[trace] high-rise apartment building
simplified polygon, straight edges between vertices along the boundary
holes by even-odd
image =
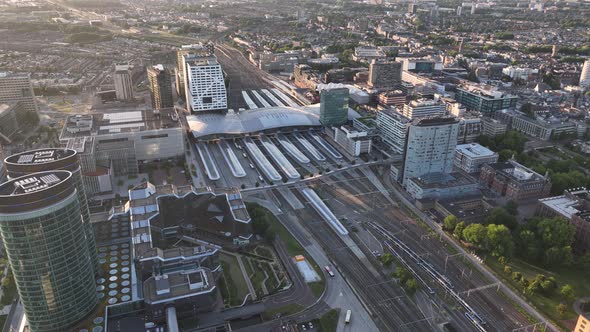
[[[444,103],[437,101],[425,99],[420,99],[416,100],[412,100],[410,103],[403,106],[402,113],[405,117],[412,119],[412,120],[427,117],[432,117],[444,115],[446,110],[446,106]]]
[[[336,88],[338,89],[322,90],[320,93],[320,123],[325,126],[337,126],[345,124],[348,119],[348,108],[349,90],[346,88]]]
[[[147,75],[152,104],[152,107],[157,110],[165,108],[172,108],[174,105],[172,93],[172,86],[170,73],[163,65],[159,64],[158,65],[147,67]]]
[[[177,57],[177,65],[175,71],[176,91],[179,98],[185,99],[185,69],[184,56],[191,54],[199,56],[213,56],[214,52],[214,44],[192,44],[190,45],[184,45],[179,48],[176,53]]]
[[[40,332],[69,331],[82,319],[89,316],[99,302],[95,287],[93,263],[84,235],[84,225],[76,183],[70,171],[55,171],[35,173],[11,180],[0,185],[0,230],[7,255],[28,322],[31,332]]]
[[[376,121],[379,135],[383,143],[390,147],[392,151],[398,154],[404,154],[407,135],[408,130],[411,120],[395,110],[385,109],[377,113]]]
[[[83,238],[88,250],[93,266],[95,274],[99,273],[100,266],[99,265],[93,229],[91,223],[86,194],[83,183],[81,172],[81,167],[79,157],[76,151],[70,149],[49,148],[27,151],[9,156],[4,161],[8,178],[12,179],[40,172],[47,172],[57,170],[65,170],[72,173],[72,180],[76,188],[84,229],[83,233],[78,234],[79,237]]]
[[[0,104],[9,104],[20,103],[23,110],[30,112],[37,112],[38,108],[29,75],[28,74],[0,72]]]
[[[188,54],[183,57],[185,65],[185,92],[187,109],[191,112],[197,112],[227,109],[227,94],[223,71],[215,56],[201,56],[192,54]]]
[[[416,120],[412,123],[409,129],[408,134],[402,182],[405,184],[407,179],[433,173],[443,173],[448,174],[452,172],[455,151],[457,144],[457,138],[459,130],[459,121],[454,118],[446,118],[439,117],[435,118],[427,118]]]
[[[369,75],[368,84],[370,88],[379,89],[389,89],[398,88],[401,84],[402,69],[402,65],[400,62],[390,61],[385,61],[373,60],[370,65],[369,70]]]
[[[130,70],[130,66],[126,65],[116,65],[113,80],[114,78],[114,83],[116,96],[117,100],[126,101],[131,101],[134,99],[133,94],[133,86],[131,74]]]
[[[584,62],[581,73],[579,84],[582,88],[589,88],[590,86],[590,59]]]

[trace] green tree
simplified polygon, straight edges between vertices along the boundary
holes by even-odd
[[[389,253],[384,253],[380,258],[380,260],[383,266],[388,267],[389,267],[392,265],[393,261],[393,255]]]
[[[515,216],[507,212],[503,207],[497,207],[492,209],[489,216],[486,219],[486,224],[490,224],[503,225],[511,229],[516,229],[518,222]]]
[[[463,239],[471,244],[476,247],[484,247],[487,234],[486,227],[477,223],[467,225],[463,231]]]
[[[573,303],[576,297],[575,291],[572,285],[568,284],[566,284],[560,288],[560,294],[564,300],[568,303]]]
[[[559,303],[556,307],[556,311],[561,318],[564,318],[567,311],[567,306],[565,304],[561,303]]]
[[[410,294],[414,294],[418,288],[418,284],[416,280],[417,279],[412,278],[405,281],[405,288],[408,293]]]
[[[462,221],[458,223],[455,228],[453,234],[457,239],[461,240],[463,236],[463,232],[465,228],[465,223]]]
[[[453,215],[448,215],[443,221],[443,229],[450,232],[450,231],[454,231],[456,226],[458,223],[458,222],[457,218]]]
[[[502,225],[492,224],[487,225],[487,246],[493,256],[502,256],[511,257],[514,247],[513,240],[510,231],[506,226]]]

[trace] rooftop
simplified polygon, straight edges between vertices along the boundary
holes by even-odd
[[[60,139],[67,139],[80,137],[133,132],[179,127],[178,115],[175,110],[164,110],[154,111],[146,109],[136,110],[121,110],[117,109],[96,113],[80,115],[74,115],[67,117]]]
[[[175,272],[149,278],[143,284],[143,292],[146,302],[152,305],[173,300],[185,298],[213,291],[216,288],[215,283],[211,283],[213,277],[210,270],[205,268],[199,268],[189,272]]]
[[[546,180],[545,177],[526,167],[513,160],[507,160],[509,161],[485,165],[491,167],[501,174],[519,182]]]
[[[497,154],[495,152],[479,144],[475,143],[471,143],[469,144],[465,144],[457,145],[456,151],[460,152],[464,155],[468,156],[469,158],[490,157]]]
[[[412,178],[411,180],[418,184],[423,188],[438,188],[443,186],[446,187],[455,187],[473,184],[475,184],[476,180],[470,176],[463,173],[458,172],[450,173],[430,173],[423,175],[419,177]]]
[[[72,156],[76,154],[76,151],[69,149],[43,149],[37,150],[27,151],[17,154],[11,155],[5,159],[5,163],[8,163],[22,165],[29,165],[33,164],[37,165],[41,164],[50,163],[58,160],[65,159]]]
[[[302,127],[321,126],[319,119],[320,111],[319,104],[299,108],[289,107],[274,107],[254,109],[240,112],[214,113],[206,113],[187,116],[187,121],[194,137],[196,138],[219,134],[239,135],[249,133],[285,127]],[[359,117],[357,113],[349,109],[349,118]]]
[[[0,185],[0,197],[5,196],[17,196],[26,195],[43,191],[56,186],[71,177],[71,173],[67,171],[51,171],[49,172],[42,172],[10,180]]]

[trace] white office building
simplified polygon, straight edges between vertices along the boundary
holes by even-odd
[[[499,155],[493,151],[476,143],[467,144],[457,145],[455,152],[454,166],[468,173],[475,173],[479,172],[482,165],[486,164],[497,163]]]
[[[414,100],[409,103],[404,105],[402,113],[404,116],[412,120],[427,117],[441,116],[445,114],[446,109],[446,105],[439,101],[430,100],[426,99],[417,99],[419,100]]]
[[[414,121],[410,127],[409,127],[402,182],[404,186],[409,178],[418,178],[424,175],[437,173],[450,174],[453,168],[455,151],[459,129],[459,121],[454,118],[446,118],[439,117],[435,118],[426,118]]]
[[[411,122],[409,118],[405,117],[400,113],[396,111],[388,109],[386,109],[377,113],[377,131],[383,143],[390,147],[393,152],[399,154],[404,154],[405,150],[405,146],[408,128]]]
[[[364,153],[370,153],[371,149],[371,140],[368,136],[367,132],[357,130],[349,126],[342,126],[339,128],[335,128],[335,133],[334,140],[352,156],[358,156]]]
[[[14,104],[19,102],[23,111],[37,112],[38,108],[34,94],[29,74],[0,72],[0,104]]]
[[[187,109],[191,112],[197,112],[227,109],[227,93],[222,68],[214,56],[201,56],[189,54],[184,56],[184,60],[186,72],[185,83],[185,93],[187,101]]]
[[[114,78],[114,82],[116,97],[117,100],[126,101],[131,101],[134,99],[133,92],[133,87],[130,69],[130,66],[126,65],[116,65],[113,80]]]

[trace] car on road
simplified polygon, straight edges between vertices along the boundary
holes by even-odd
[[[345,324],[349,324],[350,323],[352,311],[351,310],[347,310],[346,316],[345,319]]]
[[[326,272],[327,272],[329,276],[333,278],[334,276],[335,278],[335,274],[334,274],[329,266],[325,266],[324,268]]]

